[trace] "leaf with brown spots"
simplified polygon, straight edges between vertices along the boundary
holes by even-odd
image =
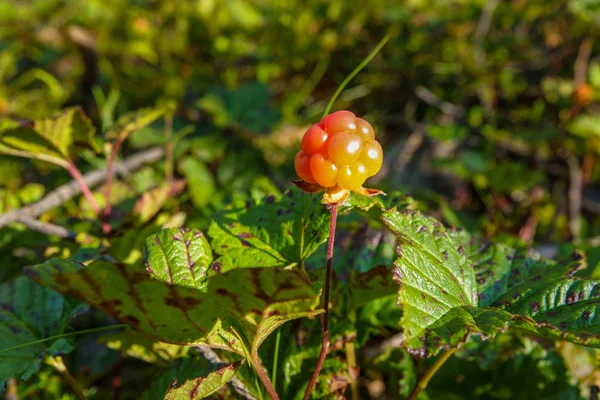
[[[198,377],[184,381],[181,385],[177,384],[168,391],[164,398],[166,400],[192,400],[204,398],[214,393],[229,381],[237,372],[244,362],[244,360],[238,362],[220,367],[214,371],[209,373],[205,376]]]
[[[279,326],[287,321],[320,313],[318,298],[299,272],[269,268],[237,269],[211,277],[202,290],[171,283],[168,279],[160,280],[148,273],[142,265],[126,265],[100,260],[84,266],[76,262],[54,258],[43,264],[27,269],[29,276],[41,284],[78,298],[129,324],[156,340],[179,345],[205,345],[230,351],[244,355],[244,345],[249,344],[258,348],[266,336]],[[241,343],[240,334],[248,343]],[[150,268],[155,268],[154,264],[150,262]]]
[[[157,279],[171,284],[190,287],[203,290],[207,283],[207,271],[213,261],[212,252],[204,234],[200,230],[185,228],[173,228],[164,230],[146,239],[143,255],[143,261],[148,272]]]
[[[534,252],[484,242],[463,232],[449,232],[438,222],[419,213],[390,211],[382,214],[383,221],[399,238],[398,257],[394,274],[399,286],[399,300],[403,308],[402,324],[406,338],[405,344],[411,352],[424,356],[435,355],[441,348],[455,348],[474,333],[486,338],[508,331],[555,340],[563,340],[600,348],[600,282],[572,275],[586,265],[582,254],[576,252],[572,260],[556,262],[542,258]],[[472,292],[477,298],[469,297]],[[480,307],[490,304],[494,307]]]

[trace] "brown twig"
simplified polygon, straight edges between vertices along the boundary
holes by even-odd
[[[61,186],[49,193],[42,199],[30,205],[4,213],[0,215],[0,228],[14,222],[17,222],[25,216],[36,218],[45,212],[62,205],[70,199],[82,193],[82,189],[77,182],[74,180]],[[161,147],[155,147],[130,156],[121,163],[115,164],[113,173],[117,173],[124,174],[138,169],[143,165],[149,162],[154,162],[160,160],[164,155],[164,149]],[[105,168],[87,173],[83,176],[83,180],[88,188],[93,187],[101,183],[105,180],[106,172]]]
[[[337,213],[337,205],[331,206],[331,213],[330,228],[328,240],[326,272],[324,291],[324,311],[322,323],[322,334],[323,334],[321,351],[314,371],[305,393],[303,400],[308,400],[321,370],[327,354],[330,345],[329,340],[328,324],[329,308],[330,283],[332,272],[332,262],[336,229]]]
[[[585,83],[587,80],[587,74],[589,61],[591,54],[592,49],[594,42],[594,36],[589,36],[584,38],[579,48],[578,54],[575,62],[574,69],[574,82],[575,86]]]
[[[174,163],[173,158],[174,148],[174,144],[172,140],[173,126],[173,115],[168,113],[165,117],[165,135],[167,139],[167,142],[165,146],[165,175],[167,181],[172,181],[174,174]]]
[[[61,238],[70,239],[75,239],[77,234],[59,225],[43,222],[28,215],[24,214],[19,216],[17,222],[21,223],[31,230],[36,231],[49,236],[56,236]]]
[[[567,162],[570,176],[569,199],[569,210],[570,216],[569,227],[573,238],[576,242],[580,239],[581,223],[582,195],[583,177],[577,156],[572,155],[567,156]]]

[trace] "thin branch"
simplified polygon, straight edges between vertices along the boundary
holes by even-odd
[[[589,62],[590,57],[594,42],[594,36],[587,36],[582,42],[579,48],[578,54],[575,62],[574,69],[574,82],[575,86],[581,85],[587,81],[587,74]]]
[[[118,137],[113,144],[109,157],[107,161],[106,173],[105,184],[105,203],[104,216],[107,221],[110,217],[111,211],[111,201],[110,203],[112,184],[113,168],[118,152],[123,141],[121,137]]]
[[[0,228],[5,226],[11,223],[19,221],[24,215],[29,217],[36,218],[43,213],[60,206],[81,193],[81,188],[75,180],[61,186],[49,193],[39,201],[32,204],[0,215]],[[123,162],[116,164],[113,173],[125,174],[138,169],[146,163],[158,161],[164,156],[164,150],[162,147],[155,147],[133,155],[125,159]],[[106,169],[100,169],[88,173],[83,176],[83,180],[89,187],[93,187],[103,182],[105,178]]]
[[[84,180],[83,176],[79,170],[72,161],[69,161],[67,170],[71,175],[79,186],[81,191],[85,197],[92,207],[96,215],[101,216],[101,210],[98,204],[92,194],[88,185]]]
[[[257,400],[238,377],[234,376],[228,383],[232,386],[233,390],[242,398],[248,400]],[[203,346],[196,347],[197,351],[201,353],[210,363],[218,366],[226,363],[223,362],[223,361],[215,351],[209,347]]]
[[[432,92],[424,86],[418,86],[415,91],[415,95],[423,101],[435,107],[440,109],[443,113],[455,118],[458,118],[464,115],[465,111],[462,107],[445,101],[439,98]]]
[[[333,205],[331,209],[330,229],[329,232],[327,253],[326,274],[324,290],[324,311],[322,325],[322,334],[323,334],[321,351],[314,371],[304,395],[303,400],[308,400],[324,363],[330,345],[328,327],[329,305],[330,285],[332,270],[332,262],[336,229],[337,213],[337,205]]]
[[[165,175],[167,181],[172,181],[174,174],[174,150],[175,144],[172,139],[173,133],[173,115],[169,113],[165,117],[165,134],[167,141],[165,148]]]
[[[426,388],[428,384],[431,379],[437,372],[440,368],[450,357],[457,349],[451,349],[442,354],[435,362],[425,373],[422,377],[420,377],[416,387],[412,391],[407,400],[416,400],[421,392]]]
[[[569,209],[570,217],[569,226],[572,236],[575,241],[579,241],[580,238],[581,226],[582,192],[583,180],[582,172],[577,157],[573,155],[567,156],[567,162],[570,176],[569,199]]]
[[[251,355],[252,361],[252,366],[254,370],[258,375],[266,390],[272,400],[279,400],[279,397],[271,381],[262,364],[259,356],[257,347],[253,346]]]
[[[405,340],[405,336],[403,332],[400,332],[375,344],[364,348],[363,352],[366,358],[370,360],[373,360],[383,353],[388,349],[397,348],[401,347]]]
[[[477,27],[476,31],[475,36],[476,41],[480,44],[487,34],[491,26],[492,17],[495,10],[500,0],[488,0],[482,11]]]
[[[69,385],[79,400],[86,400],[88,399],[81,388],[76,379],[72,376],[61,357],[55,357],[49,356],[46,362],[53,367],[62,374],[65,380]]]
[[[28,215],[24,214],[17,217],[19,218],[14,222],[18,222],[24,225],[31,230],[36,231],[49,236],[56,236],[61,238],[70,239],[74,240],[77,237],[75,233],[59,225],[43,222]]]

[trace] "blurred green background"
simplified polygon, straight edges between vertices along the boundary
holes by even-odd
[[[339,84],[391,28],[398,33],[343,92],[333,109],[347,108],[371,121],[385,149],[385,168],[368,183],[381,189],[409,191],[447,223],[503,240],[535,243],[551,255],[564,248],[553,245],[572,241],[587,250],[594,266],[598,260],[600,197],[598,158],[600,149],[600,65],[598,35],[600,4],[599,0],[454,0],[369,1],[215,0],[183,1],[167,0],[0,1],[0,114],[33,120],[69,105],[81,104],[103,133],[126,111],[169,103],[175,104],[176,173],[192,182],[179,201],[189,218],[202,228],[212,207],[237,191],[253,188],[264,175],[281,188],[294,178],[293,156],[306,126],[318,120],[330,96]],[[64,172],[45,164],[5,157],[0,164],[1,208],[2,212],[35,200],[69,178]],[[135,173],[133,182],[123,186],[119,201],[143,192],[153,185],[165,166],[160,163]],[[145,147],[165,143],[163,121],[134,135],[125,145],[125,156]],[[104,155],[85,151],[78,162],[84,171],[103,166]]]
[[[244,193],[256,198],[290,186],[296,178],[292,161],[306,127],[317,122],[336,88],[390,30],[394,35],[375,59],[345,88],[333,109],[348,109],[371,122],[386,154],[382,171],[367,182],[368,187],[411,193],[429,213],[448,224],[507,243],[533,245],[549,256],[563,257],[578,247],[588,252],[588,275],[600,277],[600,0],[0,0],[0,116],[29,120],[45,117],[67,106],[81,105],[97,126],[96,149],[84,149],[76,161],[83,173],[105,167],[111,141],[104,138],[122,114],[145,107],[175,106],[174,116],[161,119],[134,134],[123,145],[122,156],[126,157],[154,146],[174,146],[174,185],[164,179],[170,175],[164,160],[132,172],[114,183],[111,255],[120,260],[138,261],[144,237],[166,225],[207,228],[211,213]],[[480,368],[481,360],[464,370],[461,378],[486,375],[466,398],[486,398],[491,384],[501,398],[571,398],[551,385],[555,382],[566,382],[563,364],[552,361],[554,353],[539,346],[532,349],[528,359],[512,358],[508,345],[488,344],[495,354],[507,354],[506,368],[488,386],[487,370]],[[65,170],[41,161],[0,156],[0,214],[38,200],[71,178]],[[70,257],[85,241],[78,244],[29,231],[16,223],[0,230],[0,283],[20,275],[24,266],[42,262],[52,255]],[[91,381],[105,381],[106,393],[119,392],[104,366],[122,368],[114,353],[108,353],[95,337],[79,338],[73,369]],[[72,199],[39,218],[92,237],[95,247],[103,240],[100,224],[84,198]],[[43,370],[32,384],[19,387],[22,399],[58,392],[58,377]],[[575,378],[600,383],[597,372],[589,373],[573,347],[564,352],[575,355],[567,360]],[[125,364],[122,376],[145,386],[155,371]],[[94,311],[79,321],[80,326],[107,324],[106,317]],[[518,379],[535,368],[540,385],[523,388]],[[104,201],[102,186],[93,193],[101,204]],[[552,365],[560,365],[558,379],[549,372]],[[391,377],[404,370],[392,363]],[[140,395],[134,384],[127,394]],[[59,393],[48,398],[73,398]]]

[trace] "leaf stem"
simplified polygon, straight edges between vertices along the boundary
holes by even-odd
[[[111,203],[112,175],[114,165],[116,158],[121,146],[123,141],[123,137],[118,137],[113,144],[109,157],[107,161],[106,173],[105,184],[105,202],[104,217],[108,223],[110,217],[111,211]],[[110,232],[110,225],[106,224],[108,225],[108,233]]]
[[[67,170],[77,183],[87,200],[90,204],[96,215],[101,216],[101,210],[98,204],[92,194],[89,187],[85,181],[80,171],[75,165],[72,160],[68,160]]]
[[[345,348],[347,363],[349,369],[354,369],[354,371],[358,371],[354,341],[349,341],[345,343]],[[351,400],[360,400],[360,394],[359,390],[358,379],[352,379],[350,383],[351,395]],[[351,376],[355,376],[352,374],[351,372]]]
[[[330,345],[329,340],[328,323],[330,286],[333,254],[337,219],[337,205],[333,205],[330,209],[331,213],[330,228],[328,240],[327,254],[326,273],[324,292],[324,311],[322,323],[322,331],[323,335],[321,351],[314,371],[303,398],[304,400],[308,400],[321,370],[327,354]]]
[[[42,343],[58,339],[63,338],[71,337],[83,334],[93,333],[123,328],[130,326],[126,324],[117,324],[113,325],[90,329],[62,334],[34,341],[29,342],[15,346],[0,350],[0,354],[6,353],[10,351],[19,349],[25,347]]]
[[[457,349],[451,349],[442,354],[435,362],[425,373],[419,380],[416,387],[413,390],[407,399],[408,400],[416,400],[418,396],[427,386],[432,377],[435,375],[440,368],[450,357]]]
[[[61,373],[79,400],[87,400],[87,396],[86,396],[75,378],[73,377],[64,363],[62,357],[55,357],[49,356],[46,361],[47,363]]]
[[[281,336],[281,326],[277,331],[276,338],[274,354],[273,366],[272,369],[272,377],[271,379],[274,387],[276,387],[278,362],[280,346]]]
[[[279,400],[279,397],[274,388],[260,360],[258,353],[258,348],[253,348],[251,356],[252,361],[252,365],[259,377],[272,400]]]
[[[367,57],[346,77],[342,83],[336,90],[330,100],[323,114],[323,117],[327,115],[330,111],[334,103],[348,83],[375,57],[393,35],[393,33],[391,29],[380,41],[377,45]]]
[[[174,162],[173,158],[174,148],[174,144],[172,140],[173,128],[173,115],[169,113],[165,117],[165,134],[167,141],[165,148],[165,172],[166,180],[170,182],[173,180],[174,172]]]

